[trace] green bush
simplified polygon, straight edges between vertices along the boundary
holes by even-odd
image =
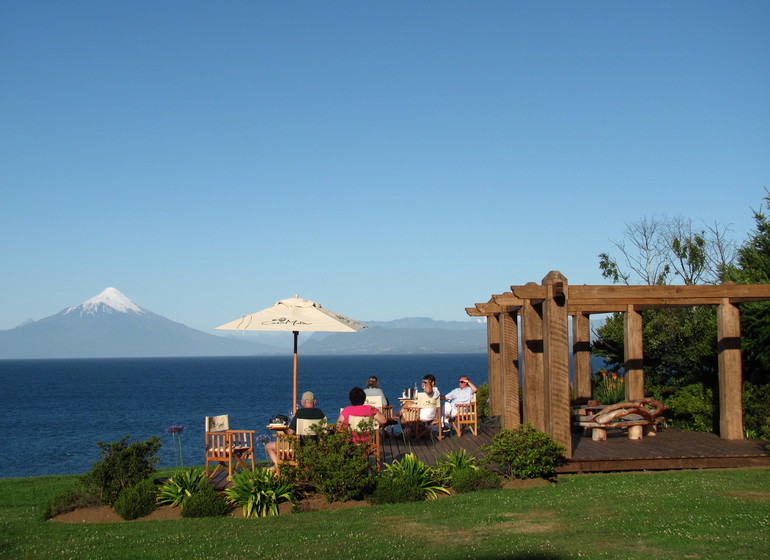
[[[146,516],[153,512],[156,508],[156,488],[152,481],[146,480],[134,486],[127,488],[121,492],[114,504],[115,511],[123,518],[127,520],[131,520]]]
[[[230,503],[241,506],[244,517],[262,517],[279,515],[278,504],[286,502],[292,502],[294,498],[294,489],[293,485],[275,476],[266,469],[259,468],[254,471],[246,470],[239,471],[233,475],[232,486],[225,489],[225,494]]]
[[[221,495],[209,484],[205,484],[181,502],[181,513],[184,518],[192,518],[227,516],[231,511],[231,506],[225,498]]]
[[[486,469],[470,468],[461,468],[453,471],[451,487],[458,493],[466,493],[480,490],[497,489],[501,487],[502,482],[499,476],[492,472]]]
[[[303,444],[297,449],[296,457],[301,469],[308,482],[324,493],[327,502],[343,501],[360,499],[371,493],[375,485],[375,474],[366,452],[368,443],[354,443],[350,429],[343,429],[328,434],[319,432],[316,438],[303,440]]]
[[[447,486],[451,486],[453,475],[455,471],[462,469],[478,469],[475,457],[468,454],[467,450],[460,448],[444,454],[437,459],[434,471],[443,485]]]
[[[157,500],[159,504],[175,506],[182,504],[188,499],[205,487],[210,487],[208,480],[202,467],[190,468],[169,478],[158,487],[158,491]]]
[[[673,427],[702,432],[714,432],[714,413],[715,407],[713,391],[700,383],[689,385],[677,390],[671,395],[665,398],[662,402],[671,409],[667,414]]]
[[[757,385],[747,382],[743,385],[743,401],[744,423],[745,430],[754,438],[770,439],[770,384],[762,385]]]
[[[161,447],[160,437],[154,436],[142,442],[127,443],[131,436],[130,434],[115,442],[109,443],[97,442],[98,446],[101,450],[101,459],[93,464],[92,468],[82,479],[84,485],[94,489],[98,492],[101,502],[109,505],[113,505],[122,491],[135,485],[151,476],[155,471],[155,465],[159,459],[155,455]]]
[[[489,418],[489,385],[486,383],[478,386],[476,394],[477,412],[478,420],[480,423]]]
[[[423,489],[419,487],[419,480],[406,477],[379,476],[377,480],[377,484],[373,493],[369,498],[372,503],[377,504],[400,503],[423,501],[425,500],[425,493]]]
[[[505,476],[511,478],[527,479],[532,478],[551,478],[555,475],[557,466],[563,462],[566,449],[562,445],[555,442],[546,434],[537,430],[529,422],[519,426],[514,430],[504,429],[494,436],[491,445],[482,446],[482,451],[485,455],[484,462]]]
[[[401,460],[396,461],[389,465],[385,465],[385,471],[382,477],[388,477],[401,480],[404,484],[408,484],[414,486],[423,499],[435,499],[439,493],[449,494],[448,490],[442,485],[441,476],[438,472],[417,458],[415,454],[409,453],[404,456]]]
[[[81,508],[94,506],[101,504],[99,494],[92,489],[81,485],[78,485],[73,488],[64,491],[51,498],[44,509],[43,516],[44,520],[50,519],[58,515],[72,511]]]

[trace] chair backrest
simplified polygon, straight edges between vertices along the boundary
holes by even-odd
[[[229,428],[229,415],[221,415],[217,416],[205,416],[205,432],[218,432],[227,431]]]
[[[351,429],[355,431],[361,430],[361,424],[371,422],[372,430],[376,430],[379,428],[379,424],[373,417],[367,416],[352,416],[352,414],[349,418],[349,424]]]
[[[364,404],[376,408],[381,411],[385,405],[383,397],[379,395],[373,396],[367,396]]]
[[[314,433],[310,426],[318,425],[325,426],[327,423],[327,417],[320,420],[316,419],[304,419],[298,418],[296,421],[296,435],[305,436],[310,435],[314,435]]]
[[[417,396],[417,408],[439,408],[440,404],[440,399],[431,397],[427,393],[419,392]]]

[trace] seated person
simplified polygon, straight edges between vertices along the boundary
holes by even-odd
[[[379,388],[378,378],[375,376],[370,376],[367,382],[367,385],[364,391],[367,396],[378,396],[382,397],[384,405],[388,407],[388,402],[381,388]]]
[[[297,428],[297,419],[304,419],[321,421],[326,417],[322,410],[316,407],[316,400],[312,392],[307,391],[302,394],[301,401],[302,407],[297,410],[286,431],[287,434],[291,435],[295,433]],[[264,445],[268,456],[272,461],[276,468],[279,464],[274,441],[271,441]]]
[[[362,388],[354,387],[349,394],[349,399],[352,405],[343,408],[337,420],[337,426],[341,428],[349,427],[349,420],[351,416],[371,417],[383,426],[386,422],[386,418],[377,408],[364,404],[366,399],[366,394]],[[353,438],[355,442],[363,441],[367,441],[366,437],[357,436]]]
[[[440,390],[435,385],[435,377],[431,374],[427,374],[423,377],[422,386],[422,391],[428,395],[431,398],[437,399],[441,397]],[[429,422],[435,419],[437,411],[437,408],[420,408],[420,420],[423,422]],[[406,402],[403,408],[410,408],[416,406],[416,402]],[[399,411],[399,416],[402,414]]]
[[[444,418],[451,420],[456,416],[457,410],[455,404],[467,404],[472,402],[473,396],[477,391],[477,387],[470,381],[469,377],[464,375],[459,377],[459,386],[440,398],[447,401],[444,406]]]

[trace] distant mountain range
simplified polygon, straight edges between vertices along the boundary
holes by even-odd
[[[217,356],[269,355],[285,353],[292,339],[289,333],[241,333],[219,336],[194,329],[143,309],[115,288],[107,288],[96,296],[77,306],[67,308],[56,314],[37,321],[27,322],[13,329],[0,331],[0,358],[5,359]],[[409,318],[386,322],[367,322],[368,328],[356,333],[302,333],[300,337],[300,350],[303,354],[462,353],[486,351],[486,325],[475,321],[436,321],[426,318]]]

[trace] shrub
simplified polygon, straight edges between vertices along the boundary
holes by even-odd
[[[418,486],[418,481],[405,477],[380,476],[377,480],[377,484],[373,493],[370,497],[370,501],[375,504],[400,503],[421,501],[425,500],[425,492]]]
[[[181,504],[205,487],[210,487],[206,476],[202,467],[191,468],[169,478],[158,487],[157,503],[175,506]]]
[[[460,468],[453,472],[451,487],[458,493],[466,493],[481,490],[501,488],[502,483],[500,477],[494,473],[486,469],[470,468]]]
[[[452,479],[455,471],[462,469],[478,469],[475,456],[468,455],[467,450],[461,448],[454,450],[443,455],[438,458],[435,465],[434,470],[442,484],[451,486]]]
[[[670,409],[669,413],[672,425],[677,428],[687,429],[702,432],[712,432],[714,428],[714,411],[715,407],[713,391],[700,383],[689,385],[677,390],[663,401]]]
[[[294,498],[294,486],[276,477],[266,469],[259,468],[254,471],[242,470],[233,475],[232,486],[225,489],[225,495],[230,503],[242,507],[244,517],[262,517],[278,515],[278,504],[286,502],[292,502]]]
[[[92,489],[81,485],[78,485],[73,488],[64,491],[51,498],[44,509],[43,516],[44,520],[50,519],[58,515],[72,511],[81,508],[94,506],[101,504],[99,494]]]
[[[442,485],[440,474],[420,460],[414,454],[410,453],[404,456],[401,460],[385,466],[385,477],[402,480],[406,484],[414,486],[422,497],[421,499],[435,499],[439,493],[449,494],[448,490]]]
[[[131,520],[148,515],[156,509],[156,486],[149,480],[145,480],[134,486],[124,489],[120,494],[115,502],[114,507],[115,511],[123,518],[127,520]]]
[[[476,394],[477,411],[478,421],[481,422],[489,418],[489,385],[486,383],[478,386]]]
[[[754,438],[770,439],[770,384],[762,385],[761,386],[746,382],[743,389],[744,426],[747,432],[751,434]]]
[[[224,496],[220,495],[210,484],[206,484],[199,488],[186,499],[182,501],[181,510],[182,517],[189,518],[228,516],[231,510],[231,506]]]
[[[296,458],[308,481],[324,494],[328,502],[353,500],[362,498],[370,493],[375,485],[375,478],[372,466],[366,453],[368,443],[354,443],[350,429],[343,429],[329,434],[320,432],[315,439],[305,439],[297,451]]]
[[[131,436],[130,434],[115,442],[109,443],[97,442],[98,446],[101,450],[101,459],[93,464],[92,468],[83,478],[83,484],[97,490],[102,503],[113,505],[122,491],[135,485],[151,476],[155,471],[154,467],[159,458],[154,456],[161,447],[160,437],[154,436],[142,442],[127,443]]]
[[[535,478],[551,478],[555,475],[556,467],[564,461],[564,454],[566,450],[562,445],[555,442],[546,434],[537,430],[529,422],[519,426],[514,430],[504,429],[494,436],[491,445],[482,446],[482,451],[485,455],[484,462],[500,472],[503,476],[522,479]]]

